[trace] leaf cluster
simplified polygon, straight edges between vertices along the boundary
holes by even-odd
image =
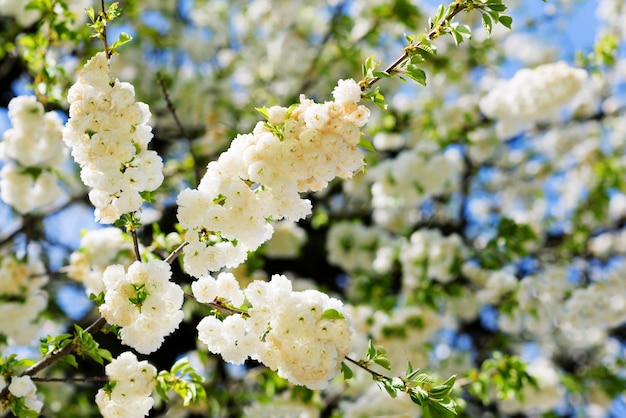
[[[481,366],[480,370],[474,369],[468,372],[467,377],[470,381],[468,389],[470,394],[478,399],[485,405],[489,404],[490,400],[490,394],[494,393],[498,399],[507,399],[515,396],[518,400],[523,401],[522,389],[529,385],[538,388],[537,380],[526,371],[526,363],[516,356],[509,356],[499,352],[494,352],[491,358],[484,361]]]
[[[206,400],[206,393],[203,384],[205,379],[195,371],[187,357],[179,359],[171,368],[170,371],[164,370],[159,372],[157,376],[157,384],[156,388],[159,395],[165,400],[169,402],[168,392],[171,390],[181,397],[185,406],[187,406],[191,403],[196,404]]]

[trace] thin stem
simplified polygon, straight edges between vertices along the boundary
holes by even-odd
[[[440,36],[440,31],[443,26],[454,18],[458,13],[467,8],[467,6],[462,4],[456,4],[449,14],[443,17],[441,21],[435,24],[432,29],[428,32],[427,36],[429,40],[433,40]],[[419,42],[412,43],[405,48],[403,54],[398,58],[384,70],[385,73],[391,75],[399,67],[403,66],[412,55],[412,51],[418,49],[422,43],[422,41],[417,41]],[[362,82],[361,85],[364,91],[370,88],[382,78],[378,76]]]
[[[182,252],[185,246],[189,244],[189,242],[185,241],[179,245],[164,261],[171,265],[173,262]]]
[[[386,376],[372,370],[360,362],[353,359],[346,355],[345,359],[350,362],[371,374],[373,376],[379,381],[384,380],[392,380],[392,379]]]
[[[38,382],[105,382],[109,381],[109,378],[105,376],[93,376],[91,377],[67,377],[63,378],[41,377],[32,377],[31,380]]]
[[[190,294],[185,293],[184,296],[186,298],[208,306],[210,306],[219,310],[227,312],[231,314],[238,314],[244,317],[249,317],[248,313],[244,311],[229,307],[229,306],[225,305],[217,298],[212,302],[207,303],[199,302],[196,297]]]
[[[102,28],[102,35],[101,39],[104,45],[104,48],[107,58],[111,58],[111,54],[108,47],[106,30],[107,14],[104,0],[101,0],[101,7],[104,18],[104,24]]]
[[[67,345],[59,350],[52,353],[48,356],[42,359],[24,371],[18,376],[33,376],[40,371],[43,370],[53,364],[61,358],[71,353],[75,349],[76,345],[74,340]],[[99,331],[106,322],[104,318],[101,317],[85,329],[86,332],[93,334]],[[6,399],[8,392],[8,386],[0,391],[0,399]]]
[[[157,79],[169,111],[172,115],[177,126],[182,136],[188,144],[189,152],[194,162],[194,174],[195,178],[194,181],[196,185],[201,177],[201,173],[199,170],[198,164],[196,164],[197,158],[193,150],[193,142],[191,138],[188,134],[182,123],[179,118],[174,105],[170,97],[162,76],[160,72],[157,72]]]
[[[188,142],[192,142],[179,118],[174,105],[170,98],[168,91],[166,87],[161,73],[157,72],[156,74],[158,82],[167,105],[168,109],[172,115],[181,134]]]
[[[137,261],[141,262],[142,260],[139,248],[139,246],[136,229],[134,228],[130,231],[133,241],[133,243],[135,255]]]

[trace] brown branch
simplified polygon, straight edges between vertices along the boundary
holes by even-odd
[[[90,377],[67,377],[63,378],[43,377],[32,377],[31,380],[37,382],[79,382],[105,382],[109,381],[109,378],[105,376],[94,376]]]
[[[72,341],[64,347],[57,351],[42,359],[24,371],[18,376],[33,376],[40,371],[43,370],[53,364],[61,358],[71,353],[76,347],[76,343]],[[85,329],[86,332],[93,334],[99,331],[106,322],[104,318],[101,317]],[[0,391],[0,399],[6,399],[8,392],[8,386]]]
[[[161,73],[157,72],[156,76],[168,109],[172,116],[179,130],[181,135],[186,141],[188,145],[189,152],[194,162],[194,169],[195,183],[197,184],[202,176],[196,163],[198,159],[193,150],[193,142],[191,138],[188,134],[181,121],[177,113],[174,105],[169,95],[168,91],[166,87]]]
[[[174,261],[182,252],[185,246],[189,244],[189,242],[185,241],[177,247],[164,261],[171,265]]]
[[[440,36],[441,27],[452,20],[458,13],[467,8],[467,6],[462,4],[456,4],[453,10],[451,10],[449,14],[444,17],[441,22],[436,23],[427,35],[428,39],[432,41]],[[397,68],[403,65],[412,55],[412,51],[418,49],[423,42],[419,41],[415,43],[412,43],[405,48],[403,54],[398,58],[384,70],[384,73],[390,75],[397,70]],[[366,90],[370,88],[383,77],[377,76],[379,77],[374,77],[366,81],[362,82],[362,90]]]
[[[350,362],[371,374],[375,379],[379,381],[386,380],[390,380],[392,379],[388,377],[372,370],[360,362],[353,359],[346,355],[345,359]]]
[[[133,244],[135,256],[137,261],[141,262],[142,260],[139,248],[137,233],[135,228],[133,228],[130,232],[133,240]]]
[[[227,312],[231,314],[238,314],[244,317],[249,317],[249,313],[224,305],[218,297],[213,302],[205,303],[198,301],[196,297],[190,294],[185,293],[184,296],[186,298],[208,306],[210,306],[219,310]]]
[[[101,0],[101,6],[104,22],[104,24],[102,28],[102,35],[101,39],[104,45],[104,49],[106,54],[107,59],[111,58],[111,53],[109,50],[107,40],[106,28],[107,18],[107,14],[104,0]]]

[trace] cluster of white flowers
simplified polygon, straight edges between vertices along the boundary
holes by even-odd
[[[433,280],[443,283],[447,283],[453,280],[460,273],[454,269],[459,268],[466,255],[466,248],[460,236],[456,234],[445,236],[437,229],[420,229],[412,234],[409,239],[402,247],[400,253],[400,258],[403,274],[403,287],[405,292],[409,292],[419,286],[423,279]]]
[[[360,223],[352,222],[339,222],[332,225],[328,233],[326,245],[329,262],[344,269],[348,272],[359,270],[369,270],[373,268],[378,273],[388,272],[391,268],[395,251],[392,238],[388,232],[377,227],[368,227]]]
[[[81,239],[80,247],[70,255],[70,264],[65,269],[69,278],[83,283],[87,295],[93,294],[97,295],[106,290],[102,279],[104,270],[111,264],[123,264],[127,269],[135,260],[135,256],[132,242],[119,228],[108,227],[85,232]]]
[[[101,389],[97,392],[95,400],[103,418],[142,418],[147,416],[154,403],[151,393],[156,386],[157,369],[146,361],[139,361],[132,352],[124,352],[106,366],[105,371],[112,388]]]
[[[507,137],[514,134],[529,122],[545,120],[557,115],[560,109],[574,98],[588,78],[585,70],[573,68],[563,61],[539,66],[534,69],[521,69],[509,80],[500,80],[479,103],[480,109],[486,116],[498,120],[499,124],[497,128],[501,137]]]
[[[515,298],[518,304],[513,311],[501,314],[498,318],[498,325],[502,331],[514,334],[522,334],[526,333],[538,337],[550,335],[550,331],[554,325],[554,319],[561,308],[564,300],[573,285],[567,281],[568,271],[565,267],[548,265],[540,272],[523,278],[519,283]]]
[[[84,184],[93,189],[89,193],[90,200],[95,207],[95,216],[102,223],[112,223],[123,214],[139,210],[142,204],[141,192],[156,190],[163,182],[162,161],[155,151],[146,149],[153,136],[151,128],[147,123],[151,115],[148,106],[144,103],[135,101],[134,87],[130,84],[111,79],[106,52],[100,52],[88,61],[79,73],[78,81],[69,89],[68,96],[70,118],[63,132],[63,140],[71,148],[74,160],[81,166],[81,178]]]
[[[310,200],[300,198],[300,193],[322,190],[335,177],[348,178],[363,167],[363,156],[358,146],[361,136],[360,128],[368,121],[369,109],[357,104],[361,96],[360,86],[353,80],[340,80],[333,92],[334,101],[320,104],[301,96],[299,104],[290,108],[275,106],[265,110],[268,121],[258,123],[252,133],[237,136],[227,151],[221,154],[217,161],[211,162],[197,189],[185,189],[178,196],[178,218],[181,226],[186,229],[185,240],[190,243],[184,249],[186,272],[198,277],[226,266],[233,267],[244,261],[248,252],[255,249],[272,236],[272,227],[268,220],[298,220],[311,212]]]
[[[483,269],[473,263],[467,262],[462,265],[462,274],[469,279],[472,283],[478,287],[475,296],[477,302],[481,304],[496,304],[501,300],[502,296],[510,292],[516,291],[518,286],[518,281],[514,274],[506,269],[497,270],[495,271]]]
[[[37,393],[37,389],[30,376],[23,376],[19,377],[12,377],[8,386],[8,391],[15,397],[24,399],[24,407],[30,411],[39,414],[43,406],[43,402],[37,398],[36,393]],[[0,392],[7,386],[4,376],[0,376]],[[0,404],[0,414],[3,414],[2,406]]]
[[[578,347],[588,347],[599,344],[606,340],[608,331],[626,322],[626,296],[623,290],[626,283],[626,266],[622,263],[619,267],[609,273],[604,280],[594,282],[586,288],[577,288],[572,291],[571,297],[562,304],[557,316],[559,323],[559,329],[570,345]]]
[[[12,99],[8,106],[12,128],[5,131],[0,146],[0,160],[5,162],[0,174],[0,198],[6,203],[23,215],[40,209],[53,202],[63,195],[63,191],[59,185],[55,173],[63,165],[67,158],[67,151],[62,140],[62,121],[56,112],[45,112],[42,104],[36,101],[35,96],[19,96]]]
[[[254,281],[242,292],[239,288],[236,280],[230,274],[221,273],[216,280],[209,276],[202,277],[191,286],[197,299],[202,302],[212,302],[222,288],[226,293],[218,296],[228,299],[236,306],[243,302],[244,293],[250,306],[246,315],[234,314],[227,317],[222,321],[213,316],[205,317],[198,325],[199,339],[206,344],[211,352],[221,354],[224,360],[236,364],[241,364],[249,357],[259,361],[293,383],[306,386],[311,389],[323,389],[328,385],[328,381],[340,371],[341,363],[350,350],[352,327],[340,301],[315,290],[294,292],[290,281],[283,275],[274,275],[270,282]]]
[[[47,307],[48,299],[47,294],[42,288],[48,281],[44,264],[36,257],[30,254],[27,262],[18,261],[15,257],[8,256],[0,259],[0,301],[0,318],[6,318],[0,322],[0,334],[6,336],[12,341],[18,344],[25,345],[31,343],[37,332],[41,328],[40,313]]]
[[[451,193],[460,189],[461,181],[461,174],[464,168],[462,156],[457,150],[451,149],[442,151],[435,142],[423,142],[413,148],[402,152],[394,159],[387,159],[367,172],[367,177],[372,183],[371,191],[372,195],[373,216],[377,224],[396,231],[413,225],[420,220],[419,207],[431,197]]]
[[[626,230],[619,230],[617,231],[605,232],[589,239],[587,244],[589,252],[597,257],[605,258],[615,254],[626,254]]]
[[[160,347],[165,337],[175,330],[183,319],[183,313],[181,309],[183,302],[183,292],[180,287],[170,281],[171,271],[168,263],[161,260],[152,260],[146,263],[135,262],[125,271],[124,265],[112,265],[106,268],[103,275],[103,281],[106,289],[105,296],[105,302],[99,307],[101,315],[110,323],[122,327],[120,334],[123,343],[132,347],[142,354],[149,354]]]

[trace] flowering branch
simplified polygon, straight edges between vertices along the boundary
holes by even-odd
[[[189,242],[185,241],[179,245],[164,261],[169,264],[171,265],[176,258],[181,254],[185,246],[189,244]]]
[[[82,346],[82,344],[86,335],[91,335],[99,331],[106,322],[104,318],[100,317],[83,331],[77,331],[75,337],[70,340],[65,340],[67,344],[56,350],[52,351],[45,357],[22,372],[16,377],[29,376],[33,376],[40,371],[45,369],[55,363],[62,358],[70,354],[75,350]],[[0,399],[6,399],[9,392],[8,386],[0,390]],[[89,351],[85,350],[84,353],[92,355]]]
[[[402,55],[398,58],[383,71],[376,70],[380,62],[375,62],[371,56],[363,65],[363,79],[358,83],[364,93],[383,78],[389,78],[396,74],[401,74],[416,81],[423,85],[427,84],[425,72],[417,66],[425,60],[421,52],[432,54],[437,52],[430,42],[445,34],[452,35],[457,45],[464,41],[464,37],[471,37],[471,29],[466,25],[459,25],[453,22],[454,17],[464,10],[468,12],[475,9],[482,13],[483,26],[490,34],[494,20],[509,28],[512,22],[510,17],[500,13],[506,10],[506,6],[499,0],[484,2],[480,0],[456,0],[445,7],[443,3],[438,8],[435,18],[429,19],[430,27],[429,32],[416,37],[412,35],[405,37],[409,43],[404,49]],[[377,90],[367,93],[364,97],[373,101],[379,105],[384,105],[384,99]]]

